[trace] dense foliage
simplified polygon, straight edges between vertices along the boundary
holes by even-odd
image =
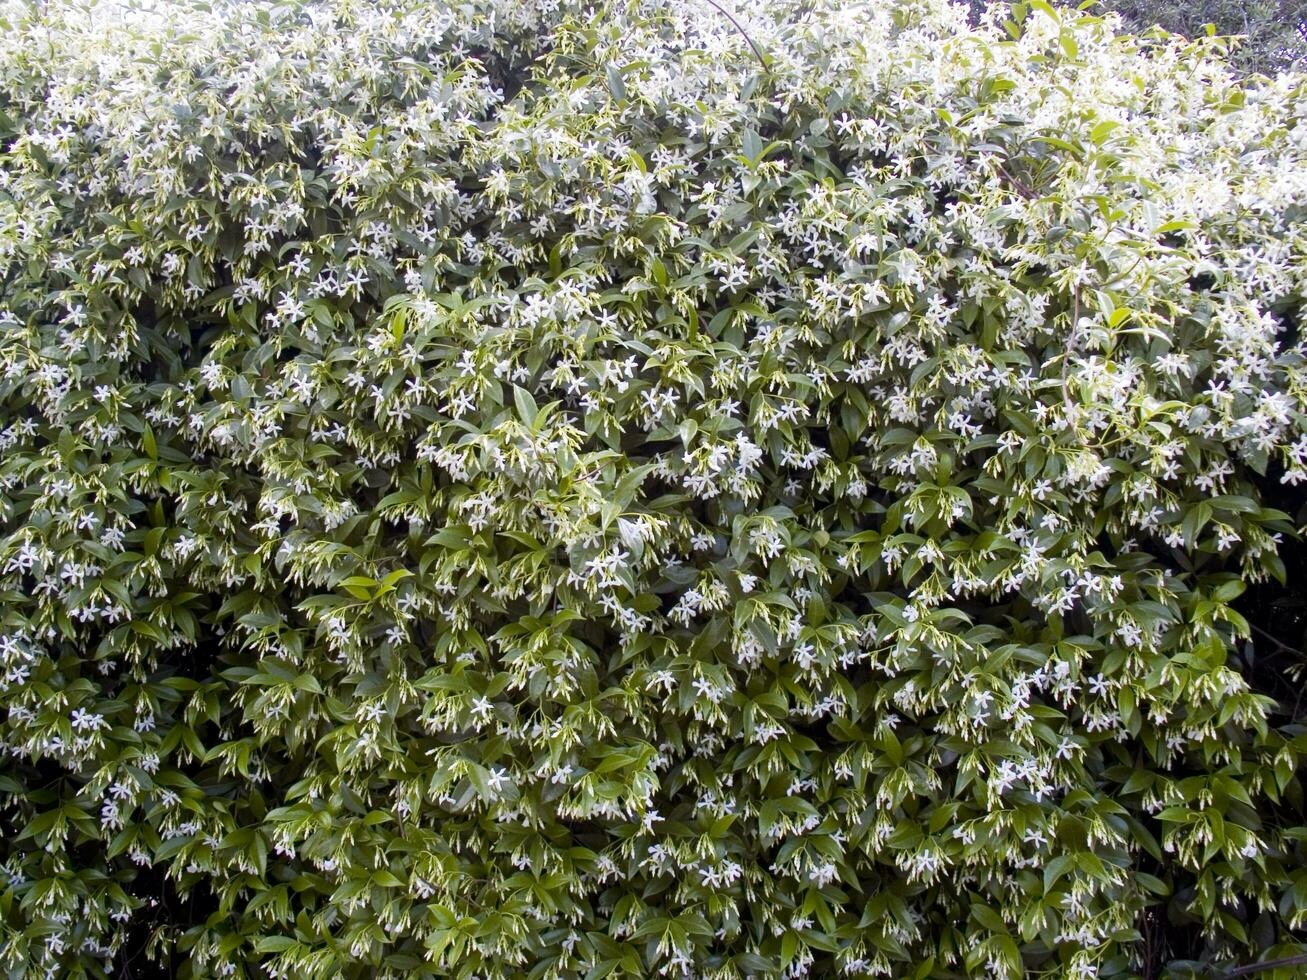
[[[0,826],[0,962],[11,976],[130,975],[151,957],[176,977],[843,976],[1050,978],[1198,976],[1307,949],[1306,730],[1235,667],[1249,625],[1233,607],[1246,585],[1284,576],[1279,546],[1297,530],[1260,488],[1296,489],[1307,476],[1307,367],[1296,329],[1307,287],[1307,88],[1300,74],[1239,84],[1213,42],[1117,36],[1119,21],[1020,6],[968,27],[966,7],[928,0],[767,2],[741,26],[701,2],[175,2],[148,6],[0,4]]]
[[[1138,34],[1155,27],[1191,38],[1204,36],[1209,23],[1217,35],[1236,39],[1228,53],[1229,62],[1239,71],[1272,73],[1278,70],[1307,68],[1307,0],[1057,0],[1062,6],[1086,8],[1101,13],[1109,10],[1123,16],[1123,26]],[[985,0],[969,0],[976,16],[990,4]]]
[[[1155,25],[1190,37],[1201,36],[1209,23],[1217,34],[1242,38],[1229,54],[1232,64],[1241,69],[1271,72],[1290,67],[1300,69],[1307,68],[1307,0],[1108,0],[1110,9],[1122,15],[1131,28],[1141,31]]]

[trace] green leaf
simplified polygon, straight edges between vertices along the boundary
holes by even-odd
[[[513,393],[514,401],[518,417],[523,424],[529,427],[533,425],[538,413],[538,409],[535,401],[530,392],[518,386],[513,386]]]
[[[627,90],[621,71],[613,65],[608,65],[605,70],[608,88],[614,100],[618,102],[623,102],[627,100]]]

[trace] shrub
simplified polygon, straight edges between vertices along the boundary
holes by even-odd
[[[1236,83],[1217,43],[1117,36],[1118,21],[1034,7],[968,28],[965,8],[928,0],[775,2],[737,28],[707,4],[177,2],[151,6],[4,3],[0,39],[0,488],[4,968],[12,975],[116,975],[152,957],[172,976],[617,976],[1176,977],[1303,951],[1307,904],[1302,768],[1307,736],[1230,665],[1249,625],[1232,606],[1247,583],[1284,575],[1276,544],[1295,527],[1259,490],[1307,478],[1307,371],[1297,330],[1307,275],[1307,132],[1303,75]]]

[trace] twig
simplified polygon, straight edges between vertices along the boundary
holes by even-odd
[[[1000,165],[996,165],[999,175],[1008,182],[1027,200],[1036,200],[1039,196],[1034,190],[1010,174]]]
[[[1221,976],[1219,980],[1225,980],[1271,969],[1282,967],[1307,964],[1307,954],[1298,955],[1241,966],[1227,972]]]
[[[1300,656],[1304,656],[1304,651],[1297,649],[1286,644],[1278,639],[1268,631],[1260,627],[1255,624],[1249,623],[1250,629],[1256,632],[1271,642],[1282,651]]]
[[[1294,648],[1281,641],[1268,631],[1252,623],[1248,623],[1250,629],[1275,645],[1279,652],[1288,653],[1300,658],[1307,658],[1307,651]],[[1305,692],[1301,689],[1295,700],[1292,710],[1287,712],[1291,720],[1296,722],[1301,718],[1300,710]]]
[[[704,0],[726,17],[747,42],[765,71],[770,71],[763,54],[747,32],[732,14],[715,0]]]

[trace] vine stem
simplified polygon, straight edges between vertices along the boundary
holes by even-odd
[[[997,171],[1001,177],[1009,182],[1026,200],[1036,200],[1039,195],[1032,189],[1007,172],[1000,164],[996,166]]]
[[[1250,629],[1271,642],[1281,651],[1301,656],[1304,651],[1295,648],[1279,640],[1272,634],[1263,628],[1250,623]]]
[[[715,0],[704,0],[710,5],[724,15],[744,38],[759,61],[765,71],[770,71],[761,51],[733,14]]]
[[[1307,953],[1283,958],[1240,966],[1221,975],[1220,980],[1226,980],[1276,968],[1290,966],[1307,964]]]

